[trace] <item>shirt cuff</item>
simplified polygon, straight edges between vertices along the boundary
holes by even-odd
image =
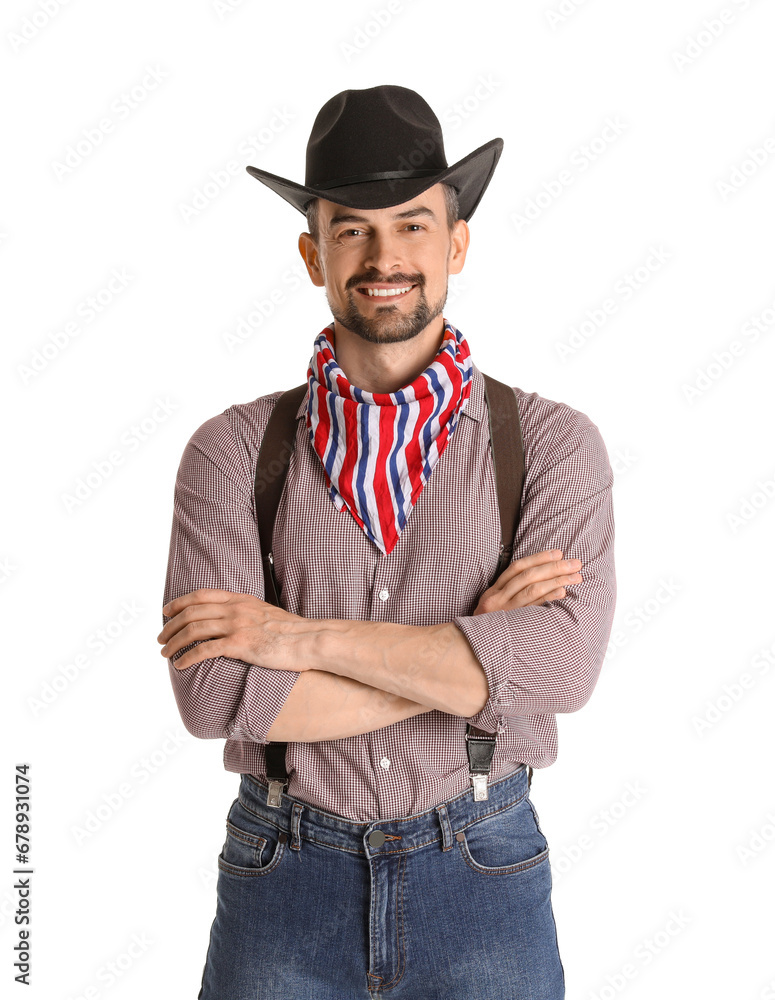
[[[509,673],[510,650],[504,637],[507,631],[507,617],[503,610],[471,616],[459,616],[451,620],[463,632],[485,673],[489,688],[489,696],[485,705],[476,715],[466,718],[467,722],[485,731],[496,733],[501,732],[507,725],[500,706],[500,695]]]
[[[267,734],[282,710],[293,686],[300,675],[298,671],[284,670],[272,670],[261,667],[253,669],[251,664],[251,674],[245,684],[243,697],[235,721],[234,730],[229,737],[233,739],[247,739],[252,742],[268,745]],[[254,676],[259,672],[271,675],[262,683]]]

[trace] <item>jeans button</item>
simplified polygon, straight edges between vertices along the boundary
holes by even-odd
[[[380,830],[374,830],[369,834],[368,841],[371,847],[381,847],[385,841],[385,834]]]

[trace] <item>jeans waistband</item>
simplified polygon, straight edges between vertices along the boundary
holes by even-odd
[[[244,809],[289,835],[289,848],[299,850],[303,840],[369,857],[379,854],[408,852],[440,840],[445,851],[453,846],[454,835],[486,817],[501,812],[525,798],[529,790],[527,768],[523,763],[518,769],[488,785],[488,796],[486,800],[475,801],[472,787],[452,798],[421,813],[407,817],[381,819],[368,822],[356,822],[311,806],[284,793],[279,807],[267,806],[268,785],[252,775],[242,774],[238,798]]]

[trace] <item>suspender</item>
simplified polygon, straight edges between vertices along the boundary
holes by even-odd
[[[281,606],[273,559],[272,544],[274,524],[296,438],[296,413],[307,391],[307,382],[280,395],[269,418],[259,450],[255,480],[256,513],[264,574],[266,602]],[[501,540],[498,563],[492,583],[511,562],[524,480],[524,449],[516,399],[511,387],[485,374],[485,394],[501,524]],[[487,732],[467,724],[466,743],[475,801],[487,799],[487,780],[494,751],[497,734]],[[288,781],[285,758],[287,743],[274,741],[265,745],[267,778],[269,782],[268,806],[279,806]],[[532,779],[532,769],[527,770]]]

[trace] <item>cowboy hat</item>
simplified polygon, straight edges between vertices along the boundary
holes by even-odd
[[[489,183],[502,151],[503,140],[496,137],[450,166],[446,163],[440,122],[425,100],[418,93],[400,86],[382,85],[367,89],[342,91],[324,104],[314,122],[307,146],[305,184],[300,184],[251,166],[245,167],[248,173],[266,185],[304,214],[311,199],[322,198],[350,208],[375,209],[391,207],[411,200],[435,184],[446,183],[457,189],[460,218],[469,221]]]

